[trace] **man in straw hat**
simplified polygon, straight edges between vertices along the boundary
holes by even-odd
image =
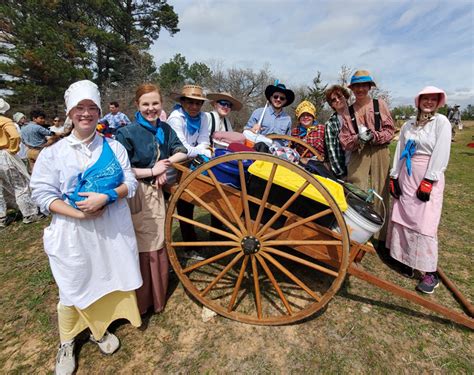
[[[7,205],[5,197],[5,193],[9,193],[10,195],[15,197],[15,201],[23,216],[23,221],[25,224],[32,223],[39,220],[45,216],[38,215],[38,210],[31,198],[29,184],[29,176],[25,166],[21,160],[17,155],[20,145],[20,136],[16,124],[3,114],[9,110],[10,106],[3,98],[0,98],[0,227],[6,227],[9,223],[7,215]]]
[[[207,94],[207,98],[212,101],[210,103],[214,109],[214,110],[210,112],[206,112],[208,119],[209,130],[211,140],[214,132],[232,132],[233,128],[228,116],[232,111],[239,111],[242,107],[242,103],[236,99],[229,93],[225,92],[219,93],[211,93]]]
[[[253,132],[265,135],[272,134],[290,135],[291,127],[291,118],[283,109],[283,108],[292,104],[295,98],[294,92],[286,88],[286,85],[277,82],[273,85],[266,86],[265,95],[268,101],[264,108],[259,108],[254,111],[246,124],[245,129],[253,130]]]
[[[206,155],[207,157],[211,156],[210,150],[208,120],[204,112],[201,111],[204,102],[208,100],[204,94],[202,87],[195,85],[184,85],[180,93],[173,93],[172,96],[178,103],[170,114],[167,121],[168,123],[175,131],[182,144],[188,149],[188,158],[193,158],[200,154]]]
[[[369,72],[365,70],[358,70],[353,74],[349,87],[354,93],[356,100],[354,104],[349,107],[349,112],[345,114],[343,118],[344,122],[339,137],[343,149],[352,153],[347,167],[348,171],[347,180],[364,190],[372,189],[383,196],[384,206],[388,207],[389,200],[388,187],[388,180],[390,157],[388,146],[394,135],[394,123],[387,105],[382,99],[372,99],[369,95],[369,91],[376,85]],[[373,237],[379,241],[379,249],[384,249],[386,232],[386,224],[381,231]],[[382,212],[381,202],[377,201],[374,205],[378,211]]]

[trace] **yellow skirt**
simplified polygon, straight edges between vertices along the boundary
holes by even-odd
[[[65,306],[58,302],[58,318],[60,338],[61,342],[65,342],[73,339],[81,332],[88,327],[96,340],[100,340],[103,336],[108,327],[114,320],[121,319],[127,319],[133,326],[138,327],[141,325],[141,318],[138,309],[135,291],[124,292],[122,291],[118,291],[107,294],[86,308],[81,310],[74,306]]]

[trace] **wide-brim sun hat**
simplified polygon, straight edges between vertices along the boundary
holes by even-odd
[[[179,93],[175,92],[171,94],[171,96],[175,101],[179,101],[183,98],[195,99],[196,100],[207,101],[208,99],[204,93],[203,89],[201,86],[195,85],[184,85]]]
[[[7,102],[2,98],[0,98],[0,114],[3,114],[7,112],[10,108],[10,106],[8,102]]]
[[[209,93],[205,96],[210,100],[213,101],[224,100],[228,101],[233,104],[232,105],[232,110],[238,111],[243,108],[242,107],[242,103],[238,100],[233,97],[230,93],[224,92],[219,92],[221,93],[215,92],[217,93]]]
[[[415,100],[415,107],[419,109],[419,100],[422,95],[433,94],[439,94],[439,98],[436,110],[437,109],[444,106],[445,105],[447,100],[447,96],[444,90],[441,89],[434,86],[427,86],[421,90],[416,96],[414,102]]]
[[[102,113],[101,106],[101,99],[99,90],[97,85],[91,81],[87,80],[82,80],[74,83],[69,86],[64,95],[65,102],[66,108],[66,115],[83,100],[91,100],[99,109],[100,113]]]
[[[283,107],[285,107],[293,103],[294,99],[295,99],[295,95],[293,91],[286,88],[287,87],[283,84],[279,83],[276,85],[270,85],[266,87],[265,92],[265,96],[269,102],[271,97],[275,92],[280,92],[286,95],[286,101]]]
[[[316,118],[316,109],[314,105],[310,102],[306,100],[305,100],[298,104],[298,105],[295,111],[296,118],[299,119],[302,114],[307,113],[313,116],[313,118]]]
[[[372,86],[376,86],[376,85],[369,71],[365,70],[359,70],[355,72],[351,78],[351,81],[348,87],[351,88],[352,85],[360,83],[368,83]]]

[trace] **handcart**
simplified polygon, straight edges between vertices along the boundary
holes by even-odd
[[[206,307],[225,317],[245,323],[263,325],[280,325],[296,322],[311,316],[325,307],[341,287],[348,274],[422,306],[464,326],[474,329],[473,307],[439,269],[440,276],[462,304],[467,314],[445,307],[434,301],[377,276],[364,268],[361,262],[364,254],[377,254],[370,243],[360,243],[353,240],[344,216],[347,205],[342,189],[337,183],[311,174],[299,166],[268,154],[252,152],[237,152],[213,159],[193,171],[187,165],[177,164],[178,182],[169,188],[170,195],[165,228],[166,244],[173,269],[188,292]],[[192,224],[197,231],[197,241],[182,241],[178,221]],[[194,204],[194,216],[190,218],[177,214],[177,203],[181,200]],[[256,165],[265,167],[266,176],[257,176],[251,173]],[[228,181],[225,175],[230,169],[235,172]]]

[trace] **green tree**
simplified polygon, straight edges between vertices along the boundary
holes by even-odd
[[[474,120],[474,106],[471,104],[470,104],[461,112],[461,116],[462,120]]]
[[[407,119],[411,116],[416,114],[416,109],[411,105],[402,105],[394,108],[391,112],[394,119],[399,119],[404,120],[402,119]]]

